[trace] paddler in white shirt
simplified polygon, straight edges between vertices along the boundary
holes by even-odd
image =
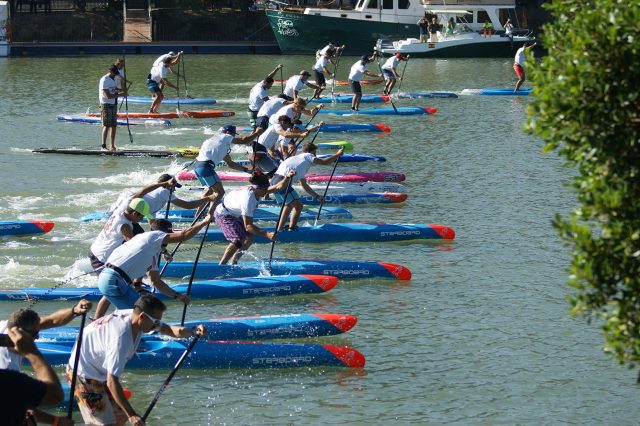
[[[292,179],[292,184],[299,182],[305,191],[319,201],[322,201],[322,196],[315,192],[308,184],[305,178],[310,168],[314,164],[329,165],[336,161],[345,152],[342,146],[335,154],[325,158],[316,158],[317,146],[312,143],[307,143],[303,145],[303,153],[290,157],[281,163],[271,181],[271,185],[276,185],[288,175],[291,170],[295,171],[295,175]],[[281,191],[275,193],[276,200],[280,204],[285,203],[285,204],[278,227],[279,231],[283,229],[288,215],[289,219],[288,231],[297,230],[297,225],[303,207],[298,194],[294,188],[290,187],[288,192],[285,194],[286,188]]]
[[[278,111],[284,106],[292,103],[291,101],[287,101],[285,95],[282,94],[277,97],[269,100],[264,103],[258,112],[256,122],[256,128],[262,131],[268,129],[270,117]]]
[[[299,75],[295,75],[289,78],[286,83],[284,90],[284,95],[287,96],[287,100],[294,100],[299,99],[299,92],[306,86],[316,90],[320,87],[316,84],[311,83],[307,80],[310,74],[307,70],[302,70]]]
[[[361,81],[364,75],[368,75],[374,77],[382,77],[382,75],[370,72],[366,68],[366,64],[372,60],[374,56],[363,55],[359,61],[352,65],[348,78],[351,84],[352,90],[354,94],[352,101],[351,110],[358,111],[362,95]]]
[[[204,141],[200,149],[194,165],[194,171],[200,182],[206,187],[202,198],[210,198],[213,204],[217,204],[224,194],[224,188],[220,179],[215,170],[216,165],[224,160],[229,168],[250,173],[248,168],[240,165],[232,160],[230,156],[231,144],[250,144],[258,132],[257,130],[244,136],[237,136],[236,127],[232,125],[225,125],[216,134]]]
[[[172,290],[161,278],[158,268],[160,256],[165,251],[168,244],[186,241],[193,237],[213,219],[210,213],[203,220],[181,231],[173,232],[171,221],[163,219],[158,219],[153,222],[151,227],[152,231],[137,235],[124,244],[114,249],[108,258],[98,278],[98,287],[103,295],[118,309],[130,309],[139,296],[137,291],[132,286],[133,280],[142,277],[146,274],[155,288],[161,293],[186,304],[190,301],[189,296]]]
[[[329,71],[327,67],[329,63],[333,51],[328,49],[325,53],[321,54],[312,68],[315,74],[316,84],[318,87],[315,91],[312,97],[314,99],[318,99],[320,95],[326,86],[326,82],[325,73],[331,77],[335,79],[335,75]]]
[[[298,98],[291,104],[285,105],[269,117],[269,124],[272,125],[277,123],[280,116],[287,115],[291,119],[294,124],[298,121],[303,113],[308,116],[313,116],[316,112],[324,107],[324,105],[320,104],[312,109],[307,109],[307,103],[303,98]]]
[[[258,112],[265,102],[269,100],[269,97],[267,92],[272,86],[274,82],[273,78],[276,72],[284,67],[280,63],[275,69],[260,82],[253,86],[249,95],[249,103],[247,113],[250,121],[250,125],[256,130],[256,120],[258,116]]]
[[[116,425],[123,425],[128,421],[131,425],[138,426],[145,424],[141,417],[126,399],[120,380],[126,364],[134,355],[139,345],[143,333],[155,332],[175,338],[186,338],[192,335],[200,337],[207,335],[207,328],[202,323],[191,330],[184,327],[167,325],[161,321],[166,308],[165,304],[153,295],[145,295],[135,300],[130,309],[120,310],[93,322],[84,329],[83,339],[80,347],[79,362],[77,368],[77,381],[74,394],[77,400],[85,424]],[[68,363],[66,375],[69,384],[75,364],[77,342],[73,349]]]
[[[396,54],[387,59],[381,67],[384,79],[386,80],[385,87],[383,94],[390,95],[392,90],[395,85],[397,80],[403,80],[400,76],[397,71],[397,67],[400,61],[404,60],[405,62],[409,58],[404,56],[400,53],[396,53]]]
[[[256,235],[263,236],[273,241],[274,233],[265,231],[253,223],[253,216],[261,198],[271,193],[284,190],[288,184],[291,177],[295,176],[295,170],[291,170],[277,185],[269,186],[269,178],[259,170],[255,170],[249,180],[250,185],[231,191],[225,195],[222,201],[217,207],[214,214],[215,220],[225,237],[230,243],[227,247],[220,261],[220,265],[230,263],[235,265],[243,254],[252,244]]]
[[[280,155],[276,149],[281,137],[285,139],[305,137],[311,132],[318,128],[322,124],[303,130],[293,128],[293,123],[290,117],[286,115],[282,115],[278,119],[277,123],[269,126],[267,130],[261,134],[253,144],[252,148],[249,148],[249,159],[254,166],[253,169],[259,168],[270,178],[276,170],[278,166]]]
[[[164,97],[163,92],[163,88],[167,86],[178,89],[176,88],[178,87],[166,79],[168,70],[171,66],[179,61],[183,52],[179,52],[176,58],[171,57],[167,58],[163,61],[152,67],[148,76],[147,87],[152,92],[153,100],[148,113],[159,113],[159,107]]]

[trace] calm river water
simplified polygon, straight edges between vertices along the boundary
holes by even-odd
[[[309,245],[276,246],[276,256],[386,261],[404,264],[414,272],[410,283],[379,280],[345,281],[326,295],[193,304],[188,313],[190,319],[303,312],[332,312],[358,315],[358,325],[345,335],[313,341],[355,347],[368,358],[363,370],[332,369],[179,371],[152,414],[151,424],[444,424],[636,424],[640,414],[635,375],[602,354],[600,329],[582,319],[569,319],[565,295],[569,250],[561,244],[550,224],[554,214],[570,212],[576,200],[566,185],[572,174],[555,154],[541,155],[542,142],[522,132],[528,99],[461,96],[457,99],[403,100],[399,104],[438,107],[436,116],[326,118],[331,122],[383,122],[393,127],[390,134],[322,134],[317,141],[350,140],[358,152],[386,156],[387,163],[340,165],[338,170],[405,171],[409,201],[398,207],[351,207],[355,220],[446,224],[458,233],[452,243]],[[100,126],[57,122],[56,114],[97,111],[97,84],[114,57],[94,56],[67,58],[0,58],[0,177],[0,219],[31,218],[54,220],[57,227],[47,236],[0,241],[0,288],[47,287],[79,272],[69,267],[84,255],[102,225],[76,223],[83,214],[107,208],[123,189],[149,183],[164,171],[177,172],[183,162],[174,160],[46,156],[29,152],[38,147],[98,148]],[[216,128],[227,123],[245,124],[245,101],[251,86],[281,61],[285,66],[285,78],[313,65],[313,57],[243,56],[186,56],[189,95],[217,98],[219,108],[237,111],[235,118],[197,121],[175,120],[169,129],[131,127],[136,147],[157,149],[199,144]],[[410,60],[402,90],[442,90],[458,92],[465,88],[510,87],[515,83],[511,60]],[[169,371],[127,372],[122,379],[133,392],[132,403],[142,413]],[[128,56],[128,77],[134,80],[131,95],[146,96],[145,79],[153,56]],[[207,248],[203,260],[217,260],[223,251],[221,245]],[[68,305],[60,303],[40,303],[37,308],[45,314]],[[21,304],[1,302],[0,317],[4,318]],[[344,79],[354,58],[343,58],[338,76]],[[118,128],[118,146],[129,147],[126,128]],[[254,256],[268,256],[267,245],[253,247]],[[178,319],[181,310],[171,304],[166,318]],[[192,260],[195,250],[184,251],[176,260]],[[96,278],[77,279],[75,285],[93,285]],[[144,111],[144,106],[130,106],[131,111]],[[316,165],[314,172],[331,171]]]

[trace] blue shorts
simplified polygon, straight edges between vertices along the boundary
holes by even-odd
[[[391,70],[383,69],[382,72],[385,80],[396,80],[396,77]]]
[[[161,93],[162,91],[158,84],[155,80],[148,80],[147,85],[148,89],[153,92],[156,93],[160,92]]]
[[[201,184],[206,186],[211,187],[218,183],[221,183],[221,181],[217,174],[213,165],[209,161],[203,162],[201,161],[197,161],[194,168],[194,172],[198,178]]]
[[[264,130],[266,130],[269,126],[269,117],[267,116],[260,116],[256,118],[256,128],[260,128]]]
[[[118,309],[131,309],[140,296],[136,290],[130,285],[129,285],[121,275],[112,269],[108,268],[104,268],[100,273],[98,279],[98,287],[102,294]]]
[[[293,187],[289,187],[289,191],[286,194],[286,202],[285,197],[286,188],[278,192],[274,193],[276,200],[278,204],[282,205],[284,200],[286,205],[287,205],[296,200],[300,199],[299,195]],[[275,185],[285,178],[279,175],[274,175],[271,181],[271,185]]]

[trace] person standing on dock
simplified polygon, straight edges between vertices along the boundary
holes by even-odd
[[[261,198],[269,194],[285,190],[290,180],[295,174],[294,170],[290,171],[278,184],[270,186],[268,177],[259,170],[254,170],[249,180],[251,185],[236,189],[226,194],[216,209],[214,215],[216,223],[229,243],[219,263],[221,265],[229,263],[235,265],[243,254],[253,243],[255,235],[263,236],[271,241],[274,237],[274,232],[266,232],[253,223],[253,216]]]
[[[118,425],[130,424],[135,426],[144,425],[142,418],[127,401],[120,379],[126,364],[134,355],[144,333],[157,333],[174,338],[187,338],[193,335],[199,337],[206,335],[208,330],[202,323],[191,329],[179,326],[171,326],[161,321],[166,308],[165,304],[154,295],[144,295],[136,300],[126,309],[117,311],[110,315],[92,322],[85,329],[80,347],[75,344],[68,362],[66,373],[67,382],[71,383],[72,373],[77,367],[77,382],[74,391],[83,420],[86,424],[103,425],[109,424]],[[79,348],[79,365],[75,366],[76,352]]]
[[[409,58],[404,56],[400,53],[396,53],[396,54],[387,59],[381,67],[384,79],[386,80],[385,87],[383,94],[390,95],[393,88],[397,80],[403,80],[397,72],[397,68],[399,61],[403,60],[405,61]]]
[[[525,58],[525,52],[530,49],[537,44],[532,42],[527,41],[522,47],[518,49],[515,56],[513,68],[518,78],[514,91],[518,91],[519,89],[526,79],[526,76],[524,68]]]
[[[303,146],[303,153],[290,157],[281,163],[271,181],[271,185],[276,185],[294,170],[296,175],[292,178],[292,183],[299,182],[305,191],[319,201],[322,201],[322,196],[314,191],[308,184],[305,179],[307,173],[313,164],[329,165],[334,163],[344,152],[343,146],[334,154],[325,158],[316,158],[317,146],[312,143],[305,143]],[[288,191],[284,190],[275,193],[277,203],[285,205],[282,212],[280,220],[277,226],[279,231],[283,229],[289,215],[289,220],[288,231],[296,230],[298,221],[303,208],[300,197],[294,188],[289,186]]]
[[[419,34],[419,38],[421,43],[426,43],[427,41],[428,28],[429,24],[428,20],[426,15],[420,19],[416,24],[419,28],[420,33]]]
[[[249,99],[249,103],[247,113],[250,123],[254,130],[256,129],[256,120],[260,109],[265,102],[269,100],[269,97],[267,92],[272,86],[274,82],[273,78],[277,71],[283,68],[283,64],[278,64],[278,66],[260,82],[253,86],[250,92]]]
[[[284,90],[284,95],[287,96],[287,100],[293,101],[299,98],[299,91],[302,90],[305,85],[315,90],[316,90],[320,87],[316,84],[311,83],[307,80],[310,74],[307,70],[302,70],[299,75],[295,75],[289,78],[286,83]]]
[[[181,58],[182,52],[178,52],[177,58],[169,57],[165,58],[164,61],[157,64],[152,67],[148,76],[147,87],[152,93],[153,97],[153,101],[149,110],[149,113],[158,113],[160,104],[164,98],[163,91],[164,86],[172,87],[177,89],[177,86],[170,82],[166,78],[168,69]]]
[[[115,141],[117,126],[117,100],[119,95],[127,95],[126,89],[119,89],[116,78],[119,74],[117,67],[113,64],[108,68],[108,73],[101,78],[99,82],[99,100],[101,111],[102,134],[101,145],[101,150],[107,150],[106,142],[109,135],[110,137],[110,142],[109,151],[116,151]]]
[[[364,75],[368,75],[374,77],[382,77],[382,75],[370,72],[371,71],[366,70],[366,64],[372,60],[374,56],[363,55],[359,61],[352,65],[349,75],[349,81],[351,85],[354,95],[352,100],[351,111],[358,111],[362,94],[361,81]]]

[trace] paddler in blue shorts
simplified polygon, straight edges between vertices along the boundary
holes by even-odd
[[[178,62],[183,52],[179,52],[176,56],[176,58],[170,57],[165,58],[164,61],[156,63],[152,67],[148,76],[147,87],[152,92],[153,100],[148,113],[159,113],[159,106],[164,98],[163,89],[166,86],[172,87],[177,89],[177,86],[170,82],[166,79],[168,70],[173,64]]]
[[[374,77],[382,77],[382,75],[373,73],[367,70],[366,67],[367,63],[373,59],[373,56],[363,55],[359,61],[352,65],[349,75],[349,81],[351,84],[352,90],[354,94],[352,101],[351,110],[358,111],[362,95],[361,80],[364,75],[368,75]]]
[[[408,57],[404,56],[400,53],[396,53],[396,54],[387,59],[381,67],[384,79],[386,80],[385,87],[383,94],[387,95],[391,95],[391,92],[396,83],[397,80],[403,80],[398,73],[397,70],[398,63],[403,60],[405,61],[408,60]]]
[[[237,136],[236,127],[232,125],[225,125],[214,135],[203,142],[195,162],[194,171],[199,180],[206,188],[202,198],[210,198],[215,206],[224,195],[224,188],[215,170],[216,165],[224,160],[229,168],[250,173],[248,168],[240,165],[233,161],[230,156],[231,144],[247,144],[251,143],[259,131],[255,130],[251,133],[244,136]]]
[[[288,184],[290,179],[295,175],[295,170],[291,170],[277,185],[269,186],[269,178],[259,170],[255,170],[249,180],[250,185],[231,191],[224,196],[222,201],[217,207],[214,214],[215,220],[225,237],[230,243],[227,247],[220,261],[220,265],[230,263],[235,265],[244,252],[248,249],[253,242],[255,235],[263,236],[270,240],[274,240],[274,233],[265,231],[253,223],[253,216],[261,198],[271,193],[284,190]]]
[[[276,185],[288,175],[291,170],[295,171],[295,175],[292,179],[292,184],[299,182],[305,191],[319,201],[322,201],[322,196],[315,192],[307,183],[305,177],[312,164],[330,165],[345,153],[342,146],[335,154],[325,158],[316,158],[317,146],[312,143],[307,143],[303,145],[303,153],[288,158],[281,163],[271,181],[271,185]],[[297,224],[303,207],[298,194],[294,188],[290,187],[287,193],[285,189],[275,193],[276,200],[280,204],[285,204],[278,227],[279,231],[283,229],[288,216],[290,216],[288,228],[290,231],[297,229]]]

